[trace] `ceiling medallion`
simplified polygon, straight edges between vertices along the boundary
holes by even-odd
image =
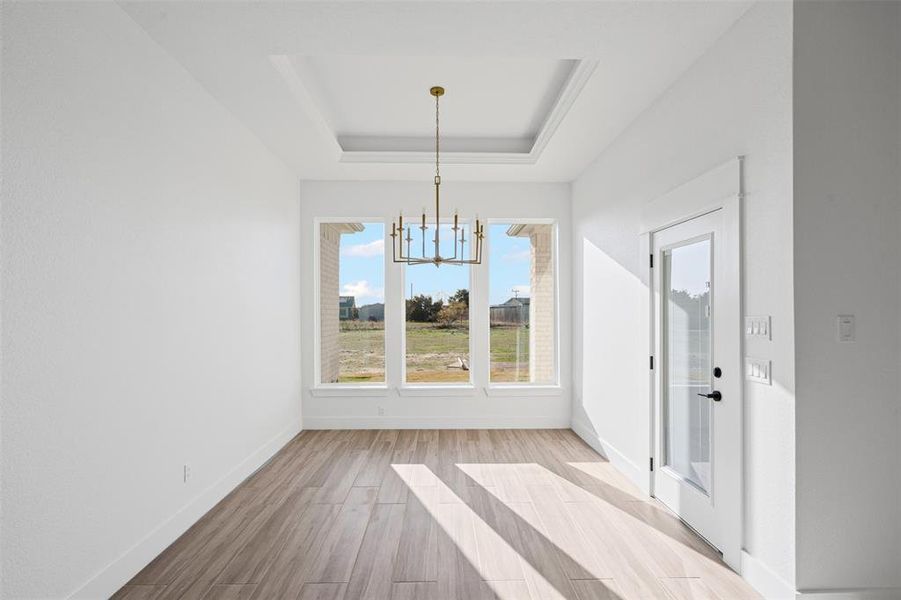
[[[440,149],[439,100],[445,92],[443,87],[435,86],[430,89],[430,94],[435,97],[435,174],[434,178],[435,198],[434,237],[428,243],[435,245],[431,257],[426,252],[426,233],[428,229],[424,208],[421,217],[421,224],[418,228],[421,232],[422,251],[420,256],[411,256],[411,250],[413,238],[411,225],[404,230],[403,213],[399,215],[398,223],[392,222],[391,239],[393,262],[411,265],[432,264],[439,268],[442,264],[458,265],[481,264],[484,229],[477,216],[471,238],[471,248],[468,259],[464,259],[464,249],[467,242],[464,226],[460,226],[458,212],[454,213],[452,230],[454,243],[453,255],[448,257],[440,256],[440,232],[441,228],[440,211],[440,186],[441,182],[439,153]]]

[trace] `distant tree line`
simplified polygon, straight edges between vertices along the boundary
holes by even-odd
[[[437,323],[444,327],[452,327],[455,323],[468,319],[469,301],[469,291],[465,289],[459,289],[449,298],[446,304],[440,299],[436,301],[430,296],[420,294],[406,301],[406,316],[408,322]]]
[[[670,295],[671,301],[682,310],[682,318],[687,320],[687,327],[692,330],[707,327],[706,322],[709,317],[707,310],[709,303],[709,289],[700,294],[693,294],[685,290],[671,290]]]

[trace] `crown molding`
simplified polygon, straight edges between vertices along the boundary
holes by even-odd
[[[398,138],[386,137],[382,138],[384,150],[349,150],[342,146],[342,139],[353,140],[356,136],[338,136],[332,128],[326,115],[316,99],[317,95],[311,91],[293,65],[289,56],[275,54],[270,60],[283,79],[300,106],[311,118],[318,132],[329,141],[337,161],[343,163],[396,164],[418,164],[434,162],[434,151],[408,151],[392,149]],[[442,153],[442,163],[458,165],[500,165],[535,164],[569,112],[598,65],[598,60],[581,59],[576,61],[545,118],[528,151],[519,152],[482,150],[476,151],[448,151]],[[378,138],[370,138],[369,145],[378,146]],[[500,140],[509,150],[510,144],[508,140]],[[472,144],[484,147],[484,139],[478,144]]]

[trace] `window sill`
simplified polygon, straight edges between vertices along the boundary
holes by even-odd
[[[406,385],[397,387],[397,391],[400,396],[441,397],[444,396],[473,396],[476,392],[476,388],[470,384],[449,385],[431,384],[424,384],[422,385]]]
[[[385,396],[389,393],[386,385],[365,385],[343,384],[335,384],[333,385],[322,385],[310,388],[310,394],[314,397],[345,397],[352,396],[356,397],[377,396]]]
[[[410,384],[396,387],[397,395],[405,397],[470,397],[478,395],[480,389],[471,384],[448,385],[436,384]],[[511,384],[509,385],[493,385],[482,388],[488,397],[559,397],[565,393],[563,386],[554,385]],[[333,384],[335,385],[322,385],[310,388],[310,395],[314,397],[387,397],[392,390],[384,385]]]
[[[531,397],[544,396],[552,397],[562,395],[564,391],[563,387],[558,385],[509,384],[511,385],[492,385],[485,388],[486,395],[490,397],[504,397],[527,396]]]

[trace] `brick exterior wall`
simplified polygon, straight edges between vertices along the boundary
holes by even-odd
[[[340,373],[340,350],[339,343],[340,329],[339,310],[340,282],[339,278],[340,258],[340,243],[342,234],[351,234],[365,230],[361,223],[322,223],[320,227],[319,269],[320,335],[320,383],[334,383],[338,381]]]
[[[553,239],[554,229],[553,225],[536,224],[526,227],[531,243],[530,310],[530,379],[531,383],[546,384],[555,383],[556,370],[555,333],[555,281],[553,247]]]
[[[339,373],[339,256],[341,232],[332,224],[322,224],[320,228],[319,268],[320,280],[319,292],[320,300],[320,383],[333,383],[338,381]]]

